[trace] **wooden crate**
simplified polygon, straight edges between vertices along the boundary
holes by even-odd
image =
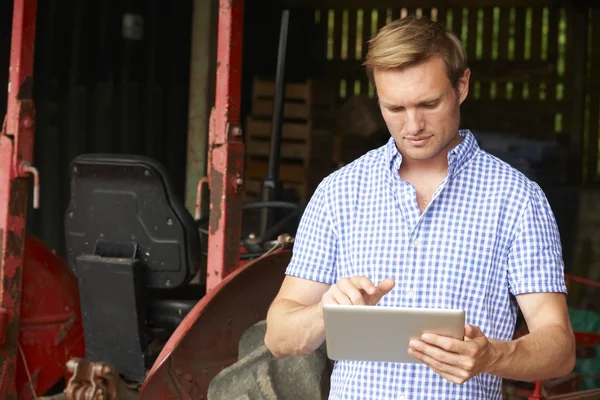
[[[286,188],[294,188],[303,202],[307,200],[315,185],[315,181],[320,181],[324,176],[323,165],[332,165],[331,151],[326,151],[331,131],[325,128],[330,122],[320,122],[320,128],[315,128],[315,114],[322,115],[328,107],[333,108],[334,96],[318,95],[319,102],[315,102],[314,94],[319,93],[311,81],[301,83],[286,84],[280,148],[280,179]],[[246,148],[246,170],[245,174],[246,200],[254,200],[260,197],[261,181],[267,174],[272,124],[274,87],[274,82],[267,80],[255,79],[253,84],[252,107],[251,113],[246,120],[245,136]],[[314,141],[315,136],[319,139]]]

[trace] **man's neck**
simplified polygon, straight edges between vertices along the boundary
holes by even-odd
[[[439,154],[432,159],[424,160],[417,160],[404,157],[399,171],[402,176],[412,176],[416,175],[425,176],[438,176],[447,174],[448,168],[447,151]]]

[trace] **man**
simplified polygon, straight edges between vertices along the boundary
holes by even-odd
[[[566,305],[562,255],[556,223],[542,190],[510,166],[481,150],[471,132],[459,129],[460,105],[467,97],[470,74],[461,42],[442,25],[425,19],[407,18],[389,23],[370,43],[365,65],[377,91],[381,112],[392,135],[388,144],[370,152],[325,179],[314,194],[301,221],[286,278],[268,313],[265,343],[275,356],[308,354],[324,343],[323,304],[344,304],[465,309],[467,321],[463,341],[430,334],[410,343],[408,352],[423,364],[411,364],[337,361],[331,379],[331,399],[501,399],[501,378],[531,381],[567,375],[574,366],[574,340]],[[518,302],[531,334],[513,341]]]

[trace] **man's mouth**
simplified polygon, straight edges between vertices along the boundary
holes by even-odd
[[[411,143],[415,145],[421,145],[426,143],[431,137],[432,136],[425,136],[421,137],[410,137],[406,139]]]

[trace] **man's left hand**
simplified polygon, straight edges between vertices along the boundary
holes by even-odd
[[[466,324],[464,341],[433,334],[423,334],[420,340],[414,340],[409,343],[408,353],[430,367],[437,373],[446,379],[457,384],[462,384],[477,375],[489,369],[495,359],[494,346],[477,326]]]

